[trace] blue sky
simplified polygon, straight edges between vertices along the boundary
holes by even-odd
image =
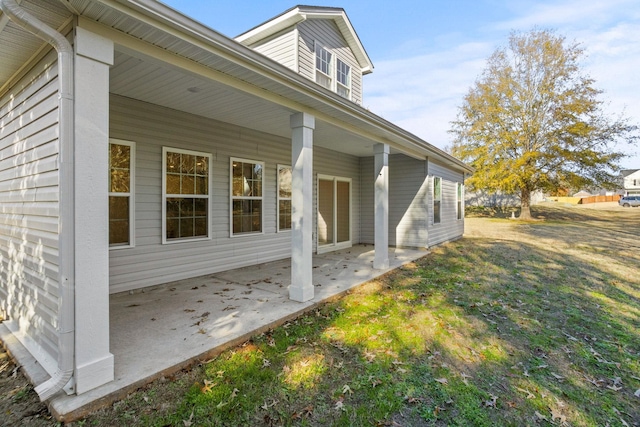
[[[465,95],[485,66],[486,60],[495,49],[506,44],[511,31],[528,31],[535,27],[554,30],[569,40],[581,43],[587,54],[582,63],[584,71],[596,80],[595,86],[604,91],[601,99],[606,102],[606,111],[611,114],[623,112],[636,124],[640,124],[640,0],[552,0],[548,1],[494,0],[337,0],[309,3],[310,4],[344,8],[375,66],[374,72],[364,78],[364,107],[442,148],[450,144],[451,137],[447,132]],[[281,13],[298,3],[285,0],[162,0],[167,4],[223,34],[233,37]],[[624,147],[620,149],[632,155],[621,163],[624,168],[640,169],[640,147]]]

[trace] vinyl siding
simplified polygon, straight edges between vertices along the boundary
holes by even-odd
[[[136,141],[135,222],[135,247],[110,251],[110,292],[114,293],[271,261],[290,257],[290,232],[276,232],[276,190],[277,164],[291,164],[291,140],[146,103],[111,95],[110,138]],[[213,159],[210,171],[213,181],[211,210],[212,240],[161,244],[162,180],[162,146],[212,153]],[[263,198],[264,217],[262,234],[230,237],[229,190],[229,159],[232,157],[265,162]],[[314,187],[317,174],[330,174],[352,178],[353,242],[359,242],[359,219],[359,159],[317,147],[314,150]]]
[[[409,247],[427,247],[427,206],[426,202],[429,189],[426,177],[426,162],[399,154],[389,156],[389,242],[390,246]],[[374,183],[373,179],[374,165],[374,157],[361,158],[362,172],[361,180],[362,186],[362,241],[368,243],[374,243]]]
[[[462,172],[456,172],[439,163],[430,160],[428,165],[429,177],[428,202],[429,215],[428,236],[428,245],[433,246],[442,243],[460,238],[464,232],[464,220],[458,220],[456,214],[456,183],[460,183],[464,182]],[[437,224],[433,224],[432,197],[433,176],[442,178],[441,218],[441,222]]]
[[[337,26],[333,20],[309,19],[298,24],[299,44],[299,73],[311,80],[315,81],[315,53],[314,42],[319,43],[334,54],[332,76],[335,86],[335,75],[336,57],[351,67],[352,93],[351,100],[362,105],[362,77],[361,70],[353,53],[342,36]]]
[[[295,71],[297,71],[296,50],[296,32],[294,28],[290,28],[284,32],[279,33],[265,40],[250,46],[249,47],[258,52],[261,53],[270,58]]]
[[[0,101],[0,311],[6,319],[9,327],[29,350],[48,371],[54,370],[57,353],[58,269],[59,180],[58,165],[58,79],[55,52],[51,52],[28,72]]]

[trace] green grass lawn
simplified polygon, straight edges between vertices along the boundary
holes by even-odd
[[[639,426],[640,416],[640,210],[606,212],[546,207],[534,209],[534,213],[546,220],[525,223],[506,219],[484,218],[467,220],[467,237],[434,249],[430,255],[365,285],[350,294],[222,354],[191,371],[156,382],[109,409],[98,412],[77,425],[230,426],[243,425],[294,426]]]

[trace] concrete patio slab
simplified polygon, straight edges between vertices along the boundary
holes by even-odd
[[[110,297],[110,330],[111,350],[115,358],[115,380],[107,384],[80,395],[67,395],[59,394],[50,400],[50,409],[58,419],[69,421],[80,418],[90,412],[125,397],[130,392],[162,376],[168,375],[200,361],[209,359],[227,348],[242,343],[254,335],[283,323],[325,301],[404,264],[428,254],[426,250],[389,248],[390,268],[385,270],[373,270],[374,249],[371,245],[359,245],[348,249],[313,256],[314,300],[302,303],[288,299],[288,288],[291,278],[290,259],[212,274],[127,293],[115,294]],[[19,341],[11,340],[6,329],[0,329],[0,336],[33,382],[41,382],[44,371],[26,351],[21,351]]]

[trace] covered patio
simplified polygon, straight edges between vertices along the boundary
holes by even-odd
[[[113,294],[110,298],[110,349],[115,359],[115,380],[80,395],[58,395],[52,399],[50,409],[64,420],[72,420],[124,397],[132,391],[154,380],[208,359],[228,348],[246,341],[252,336],[284,323],[331,298],[342,294],[391,270],[413,261],[427,254],[427,250],[389,248],[389,268],[384,270],[373,269],[374,251],[373,245],[358,245],[351,248],[313,256],[313,279],[315,298],[311,301],[300,303],[289,299],[289,287],[291,280],[291,260],[287,259],[174,282],[142,290]],[[19,362],[36,382],[48,376],[26,351],[13,352]],[[11,339],[4,329],[2,339]]]

